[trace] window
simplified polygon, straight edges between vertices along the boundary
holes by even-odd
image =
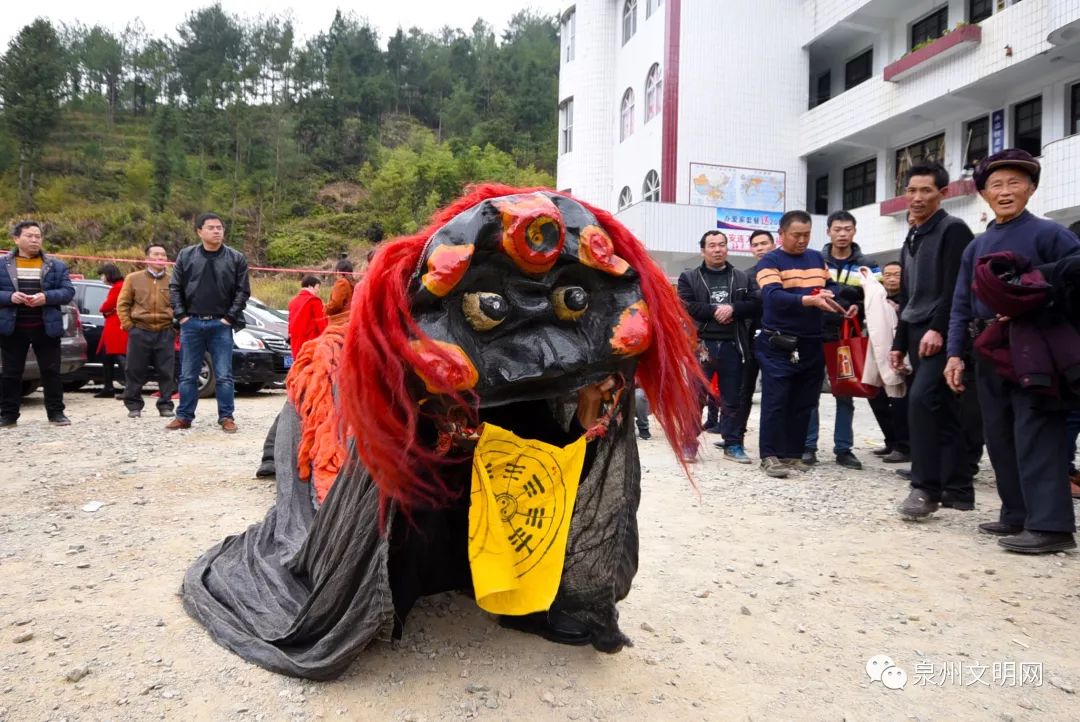
[[[646,5],[646,18],[651,17],[653,13],[657,11],[663,4],[663,0],[647,0]]]
[[[1014,106],[1013,122],[1014,132],[1014,147],[1027,151],[1033,156],[1041,156],[1042,150],[1042,122],[1042,98],[1039,96]]]
[[[620,142],[624,140],[633,134],[634,126],[634,94],[632,88],[627,88],[622,97],[620,115],[621,120],[620,131]]]
[[[561,31],[563,50],[563,59],[566,64],[574,60],[575,52],[576,16],[576,11],[571,10],[562,23]]]
[[[632,203],[632,195],[629,186],[624,186],[619,195],[618,200],[618,210],[622,210],[631,205]]]
[[[1069,124],[1066,133],[1071,134],[1080,133],[1080,82],[1072,85],[1070,89],[1069,120]]]
[[[101,314],[100,307],[104,302],[109,292],[109,287],[90,284],[85,284],[83,294],[78,304],[80,314],[100,316]]]
[[[895,158],[896,180],[896,196],[904,194],[905,190],[904,176],[909,168],[920,163],[933,161],[944,162],[944,156],[945,134],[943,133],[897,150]]]
[[[662,107],[662,77],[659,63],[652,65],[647,75],[645,86],[646,105],[645,114],[645,120],[646,124],[652,118],[660,114]]]
[[[845,90],[849,90],[854,87],[870,78],[872,74],[873,58],[873,48],[870,48],[846,63],[845,70]]]
[[[851,209],[874,203],[876,199],[876,159],[872,159],[844,169],[843,174],[843,209]]]
[[[910,49],[914,49],[918,46],[941,37],[946,33],[948,19],[948,7],[947,4],[911,25]]]
[[[571,153],[573,149],[573,98],[569,98],[560,104],[560,154]]]
[[[658,202],[660,199],[660,179],[657,171],[650,170],[645,177],[642,188],[642,200],[646,202]]]
[[[990,17],[993,12],[993,0],[968,0],[968,23],[977,23]]]
[[[966,124],[964,137],[965,151],[964,169],[974,168],[978,163],[989,155],[989,118],[984,116],[970,121]]]
[[[828,197],[829,179],[827,175],[816,179],[814,186],[813,212],[818,215],[827,215],[829,211],[828,208]]]
[[[636,32],[637,24],[636,20],[637,0],[625,0],[623,11],[623,27],[622,44],[625,45],[628,41]]]
[[[814,86],[811,93],[810,104],[811,109],[829,100],[831,96],[831,71],[827,71],[817,76]]]

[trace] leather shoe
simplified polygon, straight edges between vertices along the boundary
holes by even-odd
[[[847,451],[836,454],[836,463],[843,467],[855,470],[863,470],[863,465],[852,452]]]
[[[263,461],[255,472],[255,478],[267,478],[276,476],[276,468],[273,461]]]
[[[1070,475],[1070,489],[1072,498],[1076,499],[1080,499],[1080,472],[1077,472]]]
[[[174,418],[176,413],[171,409],[163,408],[159,410],[159,416],[165,418]]]
[[[238,429],[237,425],[231,417],[226,417],[219,420],[218,422],[222,429],[226,433],[236,433]]]
[[[179,418],[173,418],[173,420],[168,423],[165,428],[167,430],[182,430],[191,428],[192,421]]]
[[[133,409],[128,411],[128,418],[141,418],[141,410],[137,409]]]
[[[1077,547],[1073,534],[1065,532],[1044,532],[1028,530],[1024,530],[1018,534],[998,539],[998,544],[1007,550],[1019,553],[1036,554],[1049,553],[1073,549]]]
[[[1023,527],[1008,524],[998,521],[979,524],[978,526],[979,530],[984,533],[1000,536],[1005,536],[1016,535],[1023,531]]]
[[[71,421],[63,413],[50,416],[48,420],[51,425],[58,426],[71,426]]]
[[[911,469],[897,469],[893,471],[895,474],[903,479],[907,480],[911,480]]]
[[[898,450],[893,450],[882,458],[882,462],[887,464],[910,463],[910,455]]]
[[[878,448],[873,449],[871,453],[876,456],[883,457],[888,455],[893,452],[892,448],[888,446],[876,447]]]
[[[816,450],[805,449],[801,457],[802,463],[807,465],[812,466],[818,463],[818,460]]]

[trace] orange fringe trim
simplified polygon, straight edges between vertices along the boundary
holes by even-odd
[[[346,442],[333,394],[343,350],[347,325],[330,325],[322,335],[304,344],[289,373],[286,382],[288,397],[299,415],[301,423],[301,435],[298,453],[298,474],[302,481],[314,480],[316,500],[320,505],[327,495],[346,459]]]

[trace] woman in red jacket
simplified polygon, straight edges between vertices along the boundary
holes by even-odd
[[[327,327],[328,321],[323,303],[319,295],[320,281],[316,276],[308,275],[302,279],[300,292],[288,304],[290,344],[294,359],[298,354],[304,343],[319,336]]]
[[[125,373],[125,361],[128,339],[128,333],[122,329],[116,310],[118,299],[123,286],[124,276],[114,263],[106,263],[99,268],[98,272],[103,282],[110,284],[110,289],[105,300],[101,305],[99,311],[104,317],[104,325],[97,352],[101,359],[104,379],[102,391],[95,394],[95,398],[114,398],[118,392],[113,383],[119,369],[119,380],[123,385]]]

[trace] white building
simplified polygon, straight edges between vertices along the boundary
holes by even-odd
[[[897,183],[909,163],[925,159],[941,160],[953,180],[946,208],[978,231],[987,223],[987,210],[969,178],[972,162],[1000,148],[1022,147],[1041,157],[1044,175],[1031,209],[1066,224],[1080,219],[1080,182],[1071,171],[1080,160],[1080,0],[580,0],[563,14],[558,186],[588,201],[614,210],[673,274],[691,262],[701,233],[721,222],[749,228],[774,220],[778,211],[804,208],[814,214],[816,243],[824,241],[824,214],[843,208],[858,217],[858,240],[864,251],[892,258],[906,234],[906,203]],[[747,235],[733,232],[733,247]]]

